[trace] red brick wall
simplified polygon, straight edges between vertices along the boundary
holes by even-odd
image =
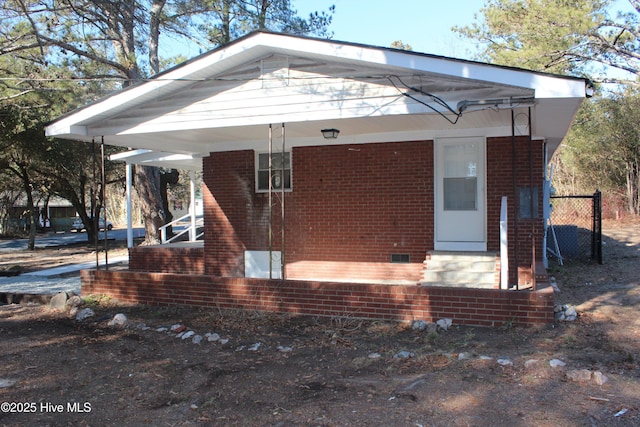
[[[411,286],[398,286],[363,284],[230,278],[196,275],[184,275],[122,271],[82,270],[82,295],[104,294],[124,302],[164,306],[184,305],[265,311],[318,316],[346,316],[367,319],[381,319],[407,321],[418,319],[433,321],[442,318],[452,318],[454,324],[485,326],[500,326],[506,323],[526,326],[551,323],[553,319],[554,293],[548,285],[533,292],[523,291],[519,292],[489,289],[475,289]]]
[[[512,154],[512,137],[488,138],[487,143],[487,227],[488,238],[487,247],[489,251],[499,251],[499,226],[501,201],[503,195],[508,197],[509,270],[511,283],[515,283],[516,259],[516,245],[517,247],[517,264],[520,269],[530,270],[532,261],[532,243],[534,238],[536,243],[536,257],[541,260],[542,252],[542,241],[544,230],[544,222],[542,218],[543,169],[544,159],[543,143],[539,141],[532,141],[530,146],[528,137],[524,136],[515,138],[516,162],[516,194],[514,190]],[[533,187],[538,187],[538,204],[537,219],[527,219],[519,218],[519,188],[531,186],[531,178],[533,178]],[[531,273],[520,275],[520,284],[531,280]]]
[[[139,247],[129,248],[129,270],[134,271],[159,272],[191,274],[204,274],[204,247],[155,246],[137,246]]]
[[[286,275],[290,278],[336,280],[345,279],[418,281],[426,253],[433,248],[433,144],[430,140],[413,142],[293,148],[292,157],[293,191],[285,193],[285,251]],[[267,194],[255,192],[255,153],[249,150],[213,154],[204,160],[204,186],[206,233],[204,255],[207,262],[171,259],[161,253],[154,256],[133,254],[132,265],[134,270],[177,272],[203,271],[207,274],[225,277],[244,277],[244,250],[268,250],[269,211]],[[532,258],[532,238],[536,243],[536,254],[541,258],[543,229],[542,212],[543,147],[540,141],[529,142],[528,137],[517,137],[515,142],[517,174],[515,195],[512,171],[512,137],[487,139],[487,215],[488,251],[499,251],[499,226],[501,197],[508,196],[510,248],[510,282],[515,282],[516,261],[520,270],[529,270]],[[530,185],[530,163],[532,167],[533,185],[538,188],[538,219],[518,219],[519,189]],[[273,200],[273,250],[281,250],[279,193]],[[410,254],[411,264],[390,264],[391,253]],[[521,274],[520,284],[530,280],[531,275]]]
[[[397,280],[418,280],[426,252],[433,248],[433,142],[412,142],[356,145],[343,145],[294,148],[292,154],[293,191],[285,194],[285,258],[287,277],[311,277],[334,278],[343,277],[347,268],[357,278],[372,280],[387,279],[391,274]],[[244,250],[268,250],[268,194],[255,192],[254,169],[255,154],[252,150],[212,154],[204,161],[206,244],[206,273],[228,277],[243,277]],[[279,194],[273,201],[273,250],[281,250]],[[409,254],[412,266],[390,264],[391,253]]]

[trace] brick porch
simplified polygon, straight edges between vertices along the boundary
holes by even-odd
[[[105,294],[123,302],[162,306],[189,306],[252,310],[318,316],[347,316],[365,319],[380,319],[402,321],[421,319],[432,321],[442,318],[452,318],[454,324],[496,327],[508,323],[527,326],[552,323],[553,319],[554,294],[551,286],[539,284],[537,291],[512,291],[492,289],[483,289],[320,282],[297,280],[277,280],[215,277],[204,275],[123,271],[83,270],[82,275],[82,294]]]

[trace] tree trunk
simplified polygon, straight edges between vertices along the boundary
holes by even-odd
[[[173,217],[172,213],[169,208],[168,193],[168,185],[176,185],[179,181],[179,173],[177,169],[172,169],[168,172],[163,172],[160,174],[161,192],[162,200],[162,204],[165,214],[165,223],[167,224],[173,221]],[[167,237],[173,237],[172,227],[167,227]]]
[[[28,246],[28,250],[32,251],[35,250],[35,242],[38,217],[35,206],[34,205],[33,196],[30,186],[27,190],[27,208],[29,212],[30,223],[29,232]]]
[[[18,165],[16,170],[14,171],[21,181],[27,198],[27,204],[28,218],[30,222],[29,231],[28,250],[32,251],[35,250],[35,245],[36,229],[38,218],[34,204],[33,198],[32,185],[29,175],[26,169],[23,165]]]
[[[266,29],[266,22],[267,12],[269,8],[270,5],[268,0],[261,0],[259,7],[258,25],[258,29],[263,30],[261,29]]]
[[[135,165],[135,184],[144,218],[145,234],[144,245],[153,245],[161,243],[160,236],[160,227],[166,223],[166,215],[162,205],[162,198],[158,196],[161,194],[160,173],[159,168],[147,166]]]
[[[154,0],[152,4],[149,27],[149,61],[152,73],[156,75],[159,71],[159,59],[158,52],[160,29],[161,17],[162,11],[165,5],[165,0]]]

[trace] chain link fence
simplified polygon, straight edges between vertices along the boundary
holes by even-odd
[[[595,261],[602,264],[602,235],[601,228],[602,220],[601,193],[598,191],[592,195],[556,196],[551,196],[551,211],[547,233],[547,255],[550,260],[554,260],[561,264],[566,261],[587,262]]]

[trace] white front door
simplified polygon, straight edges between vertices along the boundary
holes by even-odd
[[[486,251],[486,221],[485,138],[474,137],[470,138],[450,138],[435,140],[435,241],[435,250]]]

